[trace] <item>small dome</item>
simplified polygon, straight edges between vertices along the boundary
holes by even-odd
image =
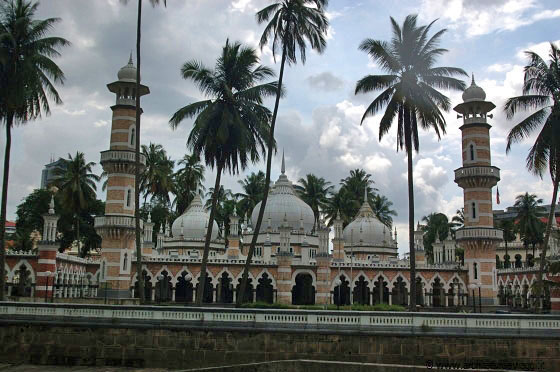
[[[282,161],[282,172],[279,178],[276,182],[268,197],[260,232],[264,232],[268,227],[270,220],[270,226],[273,230],[277,230],[283,224],[285,219],[288,226],[295,230],[299,229],[303,222],[303,228],[306,233],[310,233],[314,225],[314,213],[310,206],[297,196],[291,183],[285,174],[285,163],[283,154]],[[257,221],[261,203],[259,202],[254,208],[251,215],[252,221]]]
[[[132,58],[132,54],[131,52],[130,58],[128,64],[120,69],[117,75],[119,81],[136,83],[136,80],[137,70],[133,63]]]
[[[472,82],[470,87],[469,87],[463,92],[462,97],[464,102],[477,101],[484,101],[486,98],[486,94],[484,90],[480,87],[475,84],[474,75],[473,73],[472,78]]]
[[[208,222],[209,220],[209,214],[205,209],[199,195],[197,194],[185,212],[174,221],[172,225],[172,233],[174,238],[180,238],[182,234],[185,240],[193,239],[200,240],[204,240],[206,236]],[[211,240],[215,240],[218,236],[219,228],[215,220],[213,222],[213,226]]]
[[[366,199],[362,205],[356,218],[344,228],[343,235],[345,243],[357,245],[370,245],[388,247],[394,246],[394,241],[391,235],[391,230],[382,223],[375,215]]]

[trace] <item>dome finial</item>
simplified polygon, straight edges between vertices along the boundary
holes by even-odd
[[[368,199],[367,185],[366,184],[364,191],[364,203],[366,203]]]
[[[55,208],[54,201],[54,195],[51,195],[51,200],[49,204],[49,208],[48,212],[50,215],[54,215],[55,213],[54,206]]]
[[[132,55],[133,53],[131,49],[129,60],[128,63],[129,65],[133,65],[133,59]]]
[[[282,159],[281,170],[281,174],[285,174],[285,161],[284,150],[283,148]]]
[[[471,85],[473,85],[473,86],[477,84],[475,84],[474,71],[472,74],[472,80]]]

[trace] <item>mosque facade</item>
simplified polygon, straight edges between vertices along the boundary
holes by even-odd
[[[156,240],[152,239],[154,225],[150,218],[142,222],[142,275],[145,280],[145,297],[154,301],[189,303],[194,301],[197,285],[205,285],[203,303],[233,303],[241,295],[248,301],[302,305],[319,304],[408,304],[410,284],[409,261],[398,256],[396,235],[376,217],[365,197],[357,215],[345,228],[339,216],[332,222],[332,230],[322,222],[314,230],[314,215],[311,207],[298,197],[286,173],[286,164],[282,156],[281,173],[270,192],[261,231],[257,232],[245,224],[235,214],[231,217],[228,241],[220,236],[215,221],[211,238],[206,284],[199,281],[204,242],[209,221],[209,213],[198,194],[182,215],[155,234]],[[135,92],[136,69],[131,61],[118,72],[118,80],[106,86],[117,97],[112,109],[112,124],[108,150],[101,152],[101,164],[108,177],[105,215],[95,218],[95,228],[103,240],[100,255],[86,259],[57,252],[56,231],[57,217],[53,202],[48,214],[44,216],[45,225],[37,254],[7,254],[8,295],[41,298],[66,297],[98,297],[124,300],[139,297],[136,264],[134,206],[134,184],[135,94],[149,94],[149,88],[141,84],[141,92]],[[455,181],[464,193],[465,225],[456,231],[456,239],[434,243],[434,263],[429,263],[425,255],[422,230],[418,228],[414,236],[416,262],[417,304],[431,307],[465,306],[472,302],[474,288],[483,305],[499,305],[508,289],[528,301],[530,291],[529,285],[536,280],[536,270],[500,270],[496,268],[496,250],[502,240],[502,231],[492,226],[492,189],[500,179],[500,170],[491,164],[489,112],[496,106],[485,100],[485,92],[473,80],[472,85],[463,93],[463,102],[454,107],[462,119],[462,167],[455,171]],[[244,294],[239,293],[241,278],[249,243],[258,232],[257,244],[249,274],[249,286]],[[457,261],[455,251],[457,245],[464,249],[464,262]],[[560,311],[560,303],[551,295],[552,309]],[[257,219],[259,204],[253,210],[252,221]]]

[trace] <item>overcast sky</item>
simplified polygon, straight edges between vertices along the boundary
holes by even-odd
[[[372,118],[360,127],[359,122],[367,104],[375,98],[375,94],[355,96],[353,92],[357,79],[380,71],[357,46],[366,38],[390,40],[390,15],[401,24],[406,14],[417,13],[422,24],[439,18],[432,30],[448,28],[441,45],[449,50],[436,65],[460,67],[475,76],[477,82],[496,105],[492,122],[492,163],[502,169],[500,184],[501,208],[511,205],[516,195],[529,190],[550,203],[552,186],[547,176],[543,181],[529,174],[524,167],[529,142],[515,146],[509,155],[505,155],[505,137],[513,122],[506,120],[503,110],[504,99],[520,94],[525,59],[522,51],[531,49],[547,57],[549,41],[559,41],[560,4],[553,0],[425,0],[421,1],[331,0],[327,11],[331,23],[326,51],[321,55],[310,52],[306,64],[289,67],[285,72],[286,97],[281,101],[276,134],[279,148],[285,148],[287,173],[293,182],[311,172],[336,184],[353,168],[362,167],[372,174],[379,191],[395,203],[400,252],[407,250],[407,187],[405,154],[396,150],[396,133],[392,130],[380,143],[378,139],[378,118]],[[66,84],[58,89],[65,105],[52,108],[52,115],[13,130],[8,207],[8,219],[15,219],[15,208],[27,194],[40,185],[41,169],[53,155],[58,158],[81,150],[89,161],[99,162],[100,151],[108,149],[113,96],[105,85],[115,80],[117,71],[127,63],[130,52],[135,48],[136,0],[125,6],[118,0],[42,0],[37,18],[58,17],[62,19],[52,33],[73,42],[57,61],[66,75]],[[174,132],[167,122],[173,112],[186,104],[203,98],[193,84],[180,78],[179,68],[186,60],[197,59],[212,67],[228,37],[256,47],[263,29],[255,20],[254,12],[269,4],[270,0],[167,0],[167,7],[152,8],[144,1],[142,40],[142,82],[150,87],[151,94],[143,98],[142,143],[161,143],[175,160],[186,152],[185,143],[193,122],[187,120]],[[443,212],[450,216],[463,205],[462,192],[453,181],[453,170],[460,167],[460,122],[453,111],[447,115],[447,133],[440,142],[431,132],[421,132],[420,151],[414,159],[416,221],[431,212]],[[263,162],[250,168],[240,176],[223,177],[226,187],[240,192],[237,180],[251,171],[266,168]],[[269,48],[261,52],[262,63],[278,70]],[[280,174],[280,160],[277,156],[273,166],[273,180]],[[461,102],[460,93],[448,93],[454,105]],[[213,185],[214,173],[207,171],[206,187]],[[3,153],[5,138],[3,134],[0,145]]]

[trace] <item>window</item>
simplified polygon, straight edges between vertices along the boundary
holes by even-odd
[[[135,128],[133,128],[132,127],[131,132],[130,139],[131,137],[130,144],[132,146],[134,146],[135,136]]]
[[[472,218],[474,219],[478,218],[476,216],[476,204],[474,202],[471,204],[472,208]]]
[[[316,255],[316,250],[314,249],[310,249],[309,252],[309,257],[310,259],[314,259]]]
[[[255,247],[255,256],[259,256],[258,257],[262,256],[262,247]]]
[[[124,254],[123,265],[123,270],[127,270],[127,262],[128,254],[126,253]]]
[[[475,156],[474,153],[475,155],[474,150],[474,146],[472,143],[470,146],[470,160],[473,161],[475,160],[474,157]]]
[[[131,206],[131,189],[128,189],[127,192],[126,202],[126,206],[129,207]]]
[[[478,263],[473,263],[473,276],[475,280],[478,279],[477,264]]]
[[[293,247],[290,246],[289,251],[291,253],[293,253]]]

